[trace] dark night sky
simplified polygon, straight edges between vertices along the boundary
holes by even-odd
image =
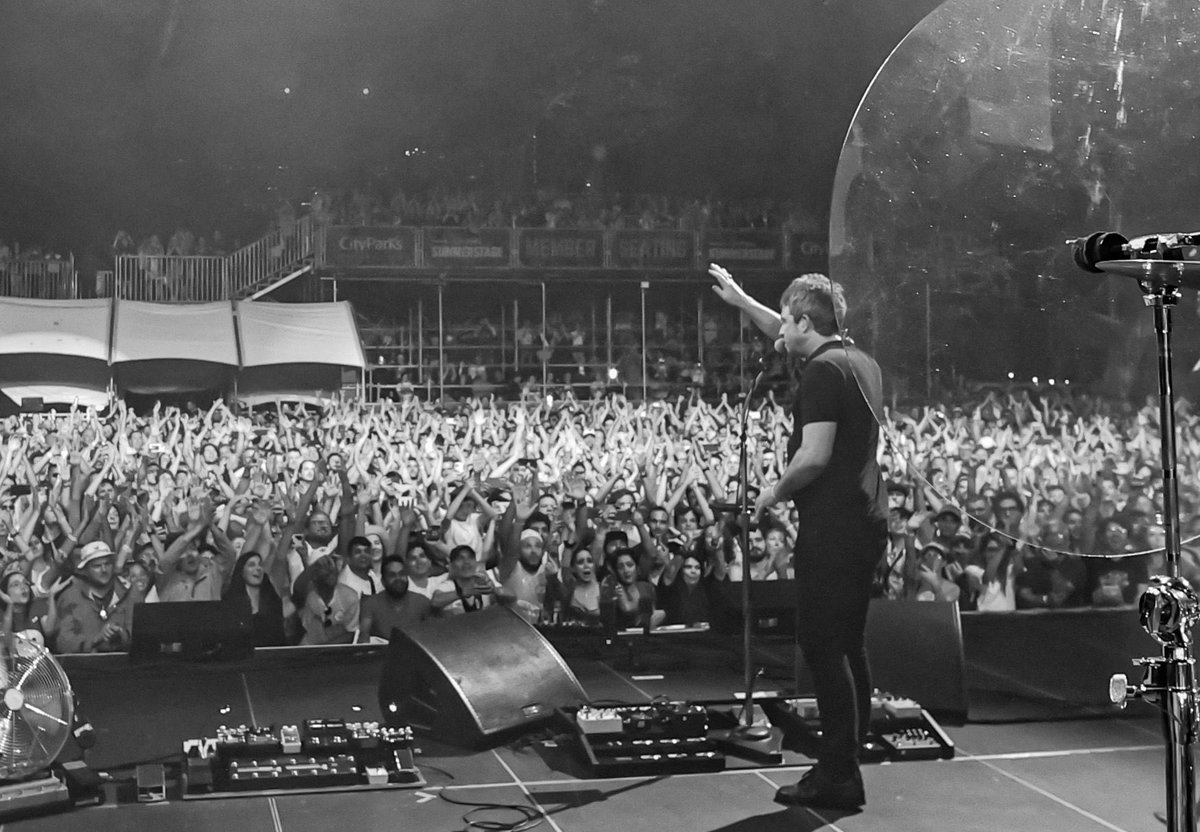
[[[269,185],[291,194],[316,185],[353,185],[386,166],[407,182],[475,183],[516,190],[531,188],[531,159],[538,158],[541,186],[576,188],[597,143],[608,150],[607,186],[629,192],[827,200],[838,151],[857,102],[891,49],[936,3],[931,0],[512,0],[501,3],[453,0],[65,0],[44,3],[0,2],[0,236],[101,255],[116,228],[162,235],[181,222],[197,228],[255,222],[252,205],[270,200]],[[426,149],[421,157],[404,157],[411,146]]]

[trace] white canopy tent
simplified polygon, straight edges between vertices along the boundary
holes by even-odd
[[[169,304],[108,300],[32,300],[5,298],[0,299],[0,389],[16,403],[34,396],[48,403],[105,406],[114,387],[118,394],[161,395],[206,391],[222,395],[234,394],[250,404],[280,398],[319,401],[340,392],[346,371],[360,377],[366,362],[349,303],[285,304],[250,302],[233,303]]]
[[[344,302],[290,304],[239,302],[235,308],[241,354],[241,369],[237,382],[239,399],[252,404],[277,398],[313,400],[328,397],[342,388],[344,370],[353,370],[359,378],[366,363],[351,304]]]
[[[17,404],[26,398],[40,398],[47,404],[69,404],[76,402],[84,406],[102,407],[108,402],[111,377],[109,363],[111,306],[107,299],[83,300],[47,300],[7,298],[0,305],[0,390]]]
[[[115,303],[111,357],[117,391],[144,394],[177,393],[195,390],[231,390],[239,362],[236,335],[229,301],[194,304],[165,304],[129,301]]]

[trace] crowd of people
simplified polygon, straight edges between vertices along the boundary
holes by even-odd
[[[321,188],[290,198],[278,197],[274,206],[260,205],[262,228],[292,229],[300,216],[309,214],[318,225],[393,226],[432,226],[490,228],[663,229],[682,230],[727,229],[763,229],[820,232],[825,221],[805,205],[768,199],[725,200],[709,198],[688,199],[656,195],[563,194],[544,190],[531,193],[488,192],[440,186],[420,191],[407,191],[379,180],[363,188]],[[229,232],[216,228],[207,236],[195,233],[187,224],[180,224],[170,233],[134,233],[118,229],[108,246],[111,256],[132,255],[148,258],[167,256],[224,256],[239,247],[239,241],[230,239]],[[11,256],[43,258],[40,248],[30,247]],[[0,241],[0,261],[8,250],[14,252]]]
[[[620,395],[504,404],[479,400],[446,409],[405,394],[373,405],[343,400],[318,409],[296,405],[239,413],[219,401],[208,409],[161,407],[139,415],[117,401],[105,415],[89,410],[11,417],[4,423],[0,470],[0,602],[7,631],[35,631],[57,652],[115,651],[129,647],[134,604],[221,600],[250,621],[258,644],[318,644],[386,639],[395,627],[506,603],[533,622],[602,628],[711,623],[723,611],[731,586],[749,570],[755,580],[790,580],[795,511],[783,505],[751,527],[744,553],[738,519],[720,508],[738,496],[737,404],[729,398],[633,402]],[[890,496],[891,542],[877,573],[876,593],[884,598],[957,601],[964,611],[1130,605],[1159,565],[1148,551],[1162,546],[1161,485],[1151,465],[1157,444],[1155,408],[1121,407],[1081,396],[1005,390],[946,406],[887,412],[881,457]],[[748,447],[750,494],[777,477],[791,417],[771,393],[751,411]],[[1200,531],[1200,415],[1182,406],[1180,449],[1185,538]],[[1184,574],[1200,584],[1200,557],[1186,548]]]
[[[463,319],[447,327],[441,344],[435,331],[422,334],[406,325],[375,325],[361,329],[369,367],[367,388],[372,398],[391,398],[397,394],[397,384],[423,395],[455,400],[496,396],[509,401],[539,395],[585,399],[611,392],[660,401],[696,390],[706,397],[737,394],[744,384],[748,369],[767,368],[766,384],[780,390],[787,377],[783,359],[756,330],[740,332],[727,317],[705,313],[698,336],[693,322],[682,323],[663,312],[652,315],[645,335],[645,354],[635,315],[626,311],[613,315],[612,364],[608,344],[598,343],[583,314],[551,312],[544,327],[526,318],[512,331],[503,332],[490,318]]]
[[[45,249],[41,246],[36,244],[23,246],[19,241],[14,240],[10,241],[0,238],[0,269],[5,269],[14,262],[23,261],[58,261],[69,260],[69,255],[64,255],[56,251]]]
[[[143,237],[137,242],[129,232],[122,230],[117,231],[110,246],[113,257],[122,256],[138,256],[144,258],[160,258],[164,256],[224,256],[231,250],[221,229],[213,230],[211,237],[198,236],[187,227],[180,225],[169,235],[150,234]]]
[[[74,287],[74,263],[71,254],[64,255],[36,244],[23,245],[18,241],[9,242],[0,237],[0,295],[15,297],[46,297],[55,298],[70,297]]]
[[[416,192],[379,180],[363,188],[317,189],[308,205],[316,222],[334,225],[380,226],[436,226],[486,228],[545,228],[673,230],[738,229],[788,229],[796,231],[821,231],[822,220],[805,205],[768,199],[725,200],[710,198],[683,198],[655,195],[587,194],[564,194],[546,190],[523,194],[437,187]],[[284,218],[296,209],[287,201],[278,208]]]

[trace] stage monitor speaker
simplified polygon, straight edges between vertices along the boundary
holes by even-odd
[[[753,630],[756,635],[795,636],[797,596],[795,580],[758,580],[752,582],[750,588]],[[723,596],[720,608],[714,611],[713,622],[715,630],[728,634],[741,634],[743,626],[743,608],[742,585],[740,581],[730,581],[719,584]]]
[[[447,619],[436,619],[393,633],[381,676],[379,698],[385,724],[408,724],[450,744],[471,748],[494,745],[552,717],[556,708],[582,705],[588,696],[560,655],[532,625],[506,607],[497,606]]]
[[[957,602],[952,602],[873,599],[870,605],[865,635],[873,682],[875,688],[918,701],[927,710],[950,716],[965,716],[967,712],[967,696],[963,632]],[[1026,644],[1022,640],[1011,644]]]
[[[192,661],[241,659],[252,657],[254,650],[252,625],[229,606],[219,601],[190,601],[141,604],[134,605],[131,637],[130,658],[135,662],[169,659]]]

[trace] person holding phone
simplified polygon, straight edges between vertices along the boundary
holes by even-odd
[[[452,584],[435,592],[432,599],[432,606],[440,615],[451,616],[480,611],[492,605],[496,600],[497,586],[476,560],[476,554],[469,546],[459,545],[452,549],[449,556],[449,576]]]
[[[722,266],[710,265],[716,295],[745,314],[787,355],[805,362],[792,407],[793,426],[777,482],[761,491],[754,510],[760,521],[777,502],[792,500],[799,518],[794,560],[798,597],[797,642],[812,673],[824,738],[817,763],[798,783],[781,788],[774,799],[783,804],[854,810],[866,803],[859,765],[859,751],[870,715],[871,682],[864,643],[865,624],[874,573],[884,553],[887,537],[887,496],[877,460],[879,429],[875,414],[883,414],[881,370],[873,358],[841,336],[847,308],[842,287],[824,275],[809,274],[796,278],[782,293],[778,313],[750,297]]]
[[[642,535],[633,520],[635,509],[637,505],[637,497],[633,491],[625,488],[621,488],[613,492],[609,497],[609,505],[605,510],[605,519],[611,524],[625,533],[630,546],[636,549],[642,545]]]

